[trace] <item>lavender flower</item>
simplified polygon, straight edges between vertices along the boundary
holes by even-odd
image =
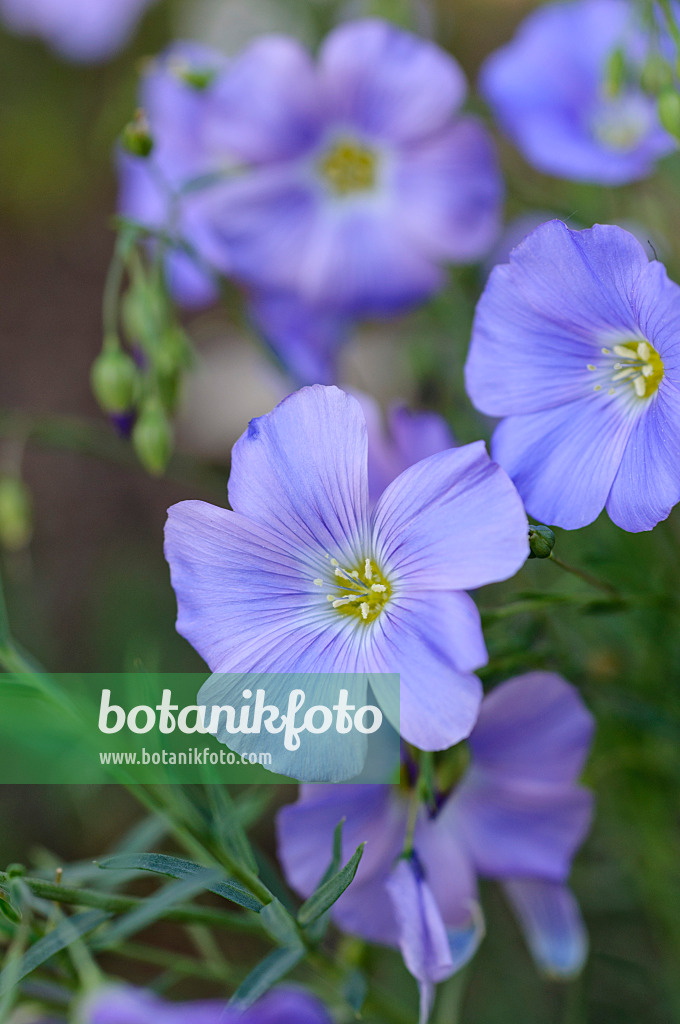
[[[441,749],[468,735],[477,717],[482,690],[474,671],[487,660],[476,606],[464,590],[513,575],[527,557],[527,524],[519,498],[503,471],[490,461],[481,442],[440,452],[403,471],[386,490],[369,514],[366,423],[358,402],[335,387],[316,386],[292,394],[269,414],[254,420],[233,449],[229,494],[231,512],[194,500],[170,508],[165,547],[179,608],[177,627],[217,673],[260,672],[356,673],[368,675],[375,694],[389,720],[399,729],[397,696],[378,673],[401,673],[401,734],[423,749]],[[201,690],[200,702],[207,705],[233,703],[241,694],[226,692],[223,678]],[[347,765],[307,765],[308,779],[337,770],[337,778],[350,778]],[[366,676],[361,675],[363,689],[349,696],[353,703],[364,703]],[[299,776],[301,766],[294,759],[280,770]],[[362,748],[353,750],[360,769]]]
[[[282,294],[313,309],[353,316],[396,312],[426,298],[444,284],[441,263],[475,261],[490,248],[499,226],[502,185],[491,138],[479,121],[459,114],[467,86],[458,64],[440,48],[378,20],[342,24],[324,41],[317,63],[296,41],[280,36],[262,37],[240,55],[197,101],[203,104],[200,116],[186,127],[171,103],[158,99],[157,112],[149,111],[152,133],[165,153],[166,136],[180,151],[177,169],[164,159],[170,181],[184,176],[186,152],[213,168],[218,164],[229,179],[199,217],[206,231],[218,240],[217,264],[251,289]],[[143,206],[148,201],[137,182],[127,182],[123,206]],[[176,89],[167,74],[157,79],[158,88]],[[197,143],[195,124],[200,123],[201,137]]]
[[[10,29],[18,33],[39,37],[60,54],[73,61],[92,62],[106,60],[118,51],[126,42],[143,12],[155,0],[0,0],[0,17]]]
[[[637,5],[626,0],[578,0],[548,4],[530,13],[521,26],[514,40],[489,57],[481,70],[480,88],[502,128],[514,141],[528,161],[540,170],[561,177],[617,186],[649,175],[658,159],[676,148],[673,139],[662,128],[657,118],[655,98],[643,92],[639,82],[639,71],[651,45]],[[622,50],[629,65],[628,79],[614,96],[606,84],[607,62],[618,47]]]
[[[285,987],[273,990],[244,1012],[228,1006],[221,1000],[174,1003],[166,1002],[151,992],[124,986],[101,988],[87,999],[81,1010],[82,1024],[282,1024],[291,1020],[298,1024],[331,1024],[331,1019],[327,1011],[315,997],[303,991]]]
[[[667,516],[680,497],[680,287],[668,280],[664,266],[650,261],[634,236],[616,226],[599,226],[574,232],[557,220],[540,226],[513,251],[508,264],[494,268],[478,305],[466,370],[467,392],[481,412],[503,418],[493,437],[492,454],[514,480],[530,514],[544,522],[575,530],[593,521],[605,506],[614,523],[632,532],[650,529]]]
[[[577,784],[591,740],[593,721],[574,688],[558,676],[536,671],[501,684],[484,700],[479,719],[469,739],[471,763],[452,792],[437,795],[437,807],[418,811],[411,847],[404,856],[409,810],[408,794],[393,786],[303,786],[297,803],[280,811],[277,822],[280,860],[290,884],[304,898],[314,890],[330,858],[333,828],[344,816],[343,855],[349,855],[361,841],[367,843],[355,881],[332,908],[334,920],[343,929],[374,942],[400,946],[408,969],[420,981],[422,1018],[427,1018],[435,983],[453,973],[474,954],[484,931],[478,903],[477,875],[502,881],[538,965],[553,976],[568,976],[580,970],[586,954],[586,938],[578,907],[566,885],[573,856],[590,828],[592,796]]]

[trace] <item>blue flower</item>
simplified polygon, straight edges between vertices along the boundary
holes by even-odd
[[[144,10],[155,0],[0,0],[0,17],[12,31],[42,38],[61,55],[73,61],[94,62],[108,59],[124,45]]]
[[[359,402],[336,388],[317,385],[292,394],[270,413],[253,421],[234,447],[229,489],[232,512],[198,501],[183,502],[170,508],[165,547],[179,608],[177,627],[216,673],[265,672],[366,673],[387,717],[399,729],[396,695],[381,680],[379,673],[401,673],[401,734],[427,750],[443,748],[468,735],[477,717],[482,689],[474,671],[487,661],[477,608],[465,590],[514,575],[528,555],[527,523],[519,497],[504,472],[490,461],[482,442],[442,451],[405,470],[385,490],[371,514],[369,510],[366,424]],[[227,703],[226,694],[211,692],[200,699],[207,704]]]
[[[170,101],[148,111],[153,136],[162,147],[167,136],[178,142],[187,135],[179,163],[180,178],[185,175],[184,158],[189,151],[207,170],[222,169],[226,182],[214,190],[199,219],[221,249],[216,264],[252,290],[278,293],[314,309],[355,316],[392,313],[427,298],[444,284],[443,262],[472,262],[488,251],[499,229],[502,183],[491,137],[478,120],[459,114],[467,86],[458,64],[437,46],[375,19],[342,24],[324,41],[317,63],[293,38],[263,36],[232,62],[197,98],[203,106],[199,117],[186,126]],[[144,204],[145,197],[132,195],[128,186],[125,206]],[[151,175],[155,158],[152,152],[143,173]],[[157,82],[175,90],[167,73]],[[170,180],[178,176],[167,161]]]
[[[167,1002],[151,992],[126,986],[102,987],[87,998],[81,1010],[82,1024],[279,1024],[283,1021],[293,1021],[297,1024],[332,1024],[330,1015],[320,1001],[304,991],[286,987],[272,990],[251,1007],[244,1011],[228,1007],[223,1000],[183,1002]]]
[[[503,418],[494,435],[491,453],[513,478],[530,514],[543,522],[573,530],[591,523],[605,507],[614,523],[631,532],[652,529],[680,499],[680,287],[668,280],[664,266],[650,261],[634,236],[616,226],[599,226],[574,232],[557,220],[540,226],[513,251],[508,264],[494,268],[478,305],[466,369],[467,390],[474,404],[485,414]]]
[[[536,671],[501,684],[483,702],[479,719],[469,739],[471,762],[458,784],[449,792],[437,795],[436,809],[420,807],[410,850],[403,856],[409,816],[409,795],[395,786],[302,786],[297,804],[283,808],[277,819],[279,857],[291,886],[304,898],[314,891],[330,857],[334,826],[344,817],[343,856],[347,858],[362,841],[367,845],[354,882],[333,907],[332,916],[341,928],[375,942],[400,946],[407,966],[420,984],[422,1018],[431,1006],[434,985],[470,960],[483,936],[484,924],[478,902],[477,875],[500,880],[516,912],[537,965],[553,976],[566,977],[578,972],[585,960],[587,941],[578,906],[567,884],[572,858],[589,830],[593,798],[577,784],[592,739],[593,721],[575,689],[558,676]]]
[[[616,185],[636,180],[650,174],[657,160],[676,148],[673,139],[661,127],[657,117],[655,97],[645,94],[635,77],[649,51],[649,40],[636,4],[624,0],[576,0],[572,2],[547,4],[530,13],[522,24],[514,40],[490,56],[482,67],[479,87],[504,131],[512,138],[528,161],[541,171],[560,177]],[[622,49],[630,68],[629,79],[616,96],[606,87],[607,62],[616,48]]]

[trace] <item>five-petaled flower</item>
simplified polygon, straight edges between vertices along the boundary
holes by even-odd
[[[462,966],[475,953],[485,927],[478,903],[477,875],[501,880],[539,966],[553,976],[564,977],[578,972],[586,955],[586,936],[579,909],[567,883],[573,856],[589,830],[593,798],[577,781],[589,750],[594,722],[575,689],[555,674],[534,672],[503,683],[485,698],[477,724],[469,739],[470,762],[457,786],[434,794],[434,806],[419,808],[410,850],[403,856],[409,821],[409,794],[391,786],[302,786],[298,802],[281,810],[277,820],[279,856],[289,882],[304,898],[314,891],[330,858],[334,827],[344,817],[343,856],[347,858],[361,842],[367,842],[355,881],[333,906],[332,917],[343,929],[374,942],[400,946],[407,966],[420,983],[422,1019],[427,1017],[436,984]]]
[[[467,390],[475,406],[486,414],[503,418],[494,435],[491,454],[511,475],[530,514],[544,522],[572,530],[590,524],[605,507],[614,523],[631,532],[649,530],[666,517],[680,498],[680,286],[668,280],[664,266],[649,259],[639,241],[618,226],[599,226],[574,232],[557,220],[538,227],[512,252],[509,263],[495,268],[478,305],[466,370]]]
[[[475,672],[487,659],[477,607],[465,591],[514,575],[528,555],[527,522],[520,499],[504,471],[490,460],[482,442],[442,451],[403,471],[369,511],[366,423],[358,401],[336,388],[317,385],[288,396],[274,411],[253,421],[233,449],[229,494],[233,512],[192,500],[170,508],[166,536],[166,552],[178,601],[177,629],[190,641],[215,673],[357,673],[363,681],[353,703],[364,703],[367,676],[385,714],[406,739],[424,749],[442,749],[467,736],[477,720],[482,690]],[[230,702],[218,675],[216,685],[202,688],[201,703],[216,705]],[[400,714],[396,692],[384,683],[383,673],[400,673]],[[341,772],[342,766],[325,764],[316,770]],[[295,776],[302,766],[294,761],[287,767]]]
[[[480,89],[498,121],[529,162],[541,171],[565,178],[615,185],[637,180],[651,173],[657,160],[675,149],[675,141],[661,126],[657,114],[655,97],[643,91],[638,77],[646,56],[651,52],[649,30],[643,25],[641,8],[628,0],[578,0],[547,4],[530,13],[521,26],[515,39],[488,57],[481,70]],[[613,93],[607,82],[608,61],[619,47],[628,66],[624,82]]]

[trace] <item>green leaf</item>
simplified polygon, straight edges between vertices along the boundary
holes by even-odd
[[[237,810],[225,786],[209,785],[207,789],[215,831],[220,842],[227,851],[233,855],[240,864],[246,867],[252,872],[257,873],[257,865],[245,832],[241,824]]]
[[[181,903],[188,901],[200,893],[212,887],[222,879],[224,873],[218,869],[205,868],[193,875],[170,883],[154,894],[133,910],[118,919],[94,945],[95,949],[105,949],[115,945],[124,939],[144,929],[165,914],[167,910]]]
[[[255,967],[242,983],[232,997],[229,1004],[236,1006],[240,1009],[246,1009],[264,994],[293,968],[305,955],[304,946],[293,948],[282,948],[276,950]]]
[[[89,910],[77,914],[69,918],[64,918],[56,928],[39,940],[27,950],[18,963],[9,964],[0,974],[0,995],[10,986],[17,983],[57,953],[65,949],[74,942],[97,928],[105,921],[111,917],[110,913],[99,910]]]
[[[21,911],[15,900],[9,887],[0,883],[0,912],[9,920],[14,923],[18,923],[21,919]]]
[[[8,646],[10,642],[10,630],[3,588],[2,580],[0,577],[0,645],[4,646]]]
[[[302,944],[294,918],[276,898],[263,908],[260,914],[263,926],[270,936],[282,946],[293,948]]]
[[[141,854],[122,854],[113,856],[99,862],[100,867],[106,869],[131,870],[138,869],[179,879],[193,878],[197,873],[205,871],[205,867],[194,862],[161,854],[139,853]],[[206,886],[208,890],[245,908],[259,912],[264,904],[239,882],[231,880],[222,880]]]
[[[298,913],[298,922],[304,927],[308,926],[324,914],[337,900],[347,888],[354,878],[363,853],[364,843],[360,845],[345,866],[339,872],[336,867],[339,862],[339,852],[341,844],[341,829],[344,822],[340,822],[335,831],[333,857],[331,864],[316,890],[301,907]]]
[[[361,1016],[361,1011],[368,994],[369,987],[367,979],[363,971],[356,967],[350,970],[344,980],[342,986],[342,993],[352,1009],[357,1018]]]

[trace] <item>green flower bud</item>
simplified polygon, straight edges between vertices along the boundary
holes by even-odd
[[[146,402],[142,409],[132,432],[132,443],[140,461],[151,475],[160,476],[164,471],[172,453],[173,438],[171,426],[163,411],[158,399],[154,398]]]
[[[529,524],[529,537],[530,553],[529,558],[549,558],[556,542],[555,535],[549,527],[545,526]]]
[[[32,503],[30,493],[22,480],[17,477],[9,476],[0,479],[0,545],[10,551],[19,551],[25,549],[29,544],[33,530]]]
[[[154,141],[151,135],[147,118],[143,110],[139,109],[132,120],[124,127],[120,139],[122,147],[132,155],[142,158],[148,157],[154,148]]]
[[[620,48],[616,48],[610,55],[606,64],[605,79],[605,88],[608,95],[614,97],[620,94],[626,79],[627,71],[625,52]]]
[[[111,414],[120,414],[128,411],[133,407],[138,390],[139,372],[133,359],[115,343],[105,345],[104,349],[94,362],[91,371],[91,386],[97,400],[104,411]]]
[[[672,135],[676,139],[680,140],[680,94],[673,88],[667,88],[660,95],[658,101],[658,115],[661,123],[668,133]]]
[[[25,876],[26,872],[26,866],[20,863],[12,863],[7,866],[6,871],[7,874],[10,878],[21,877]]]
[[[672,85],[673,79],[673,70],[669,63],[658,52],[649,56],[643,65],[640,76],[640,82],[643,90],[652,95],[657,95]]]

